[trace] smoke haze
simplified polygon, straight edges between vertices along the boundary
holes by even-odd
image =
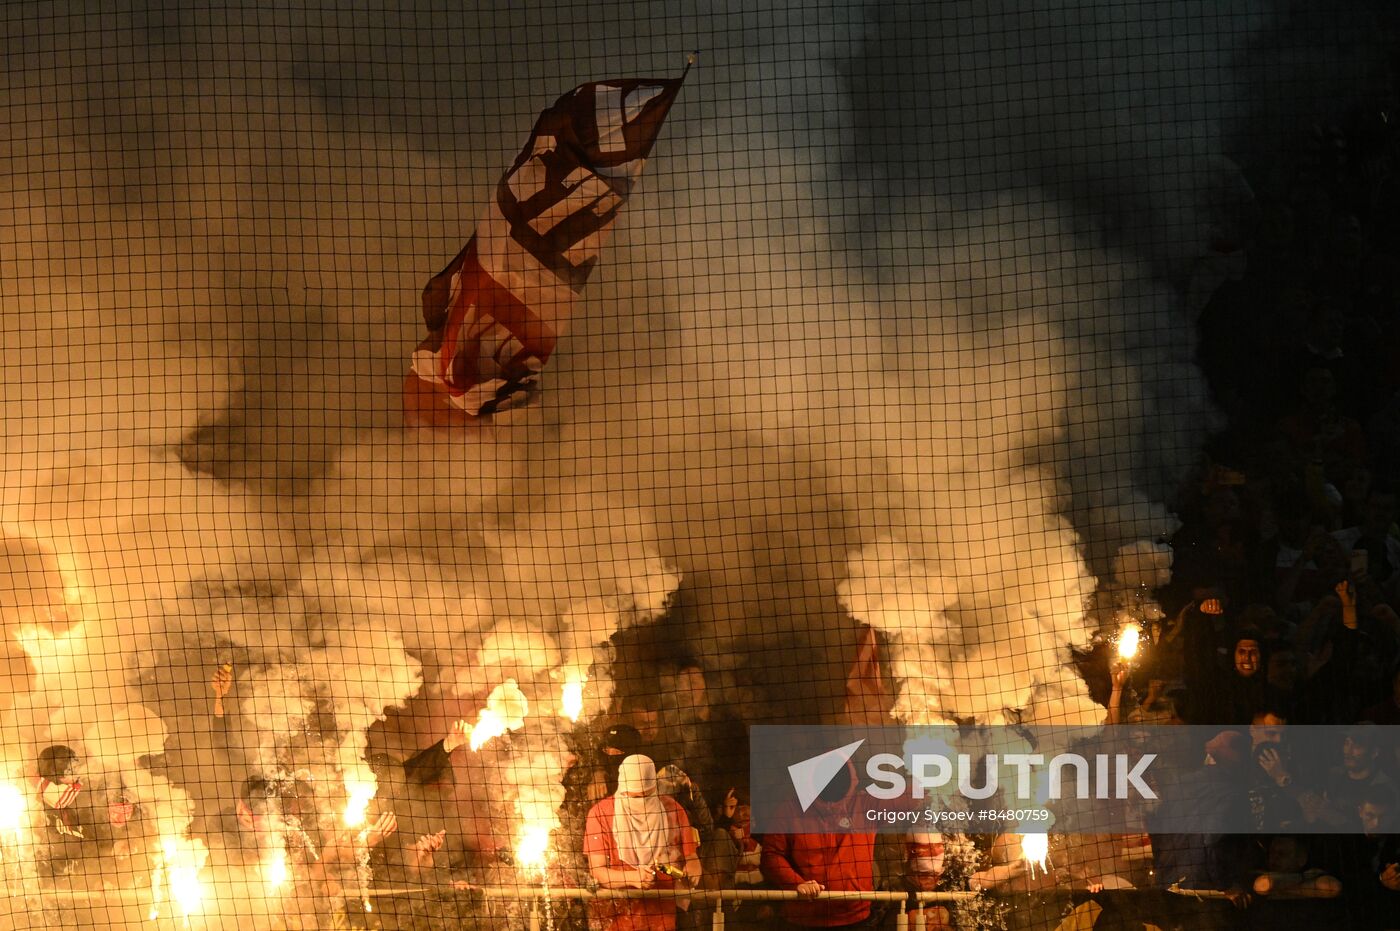
[[[584,714],[596,715],[648,665],[610,665],[609,638],[657,629],[671,654],[701,657],[720,703],[753,722],[810,720],[838,713],[861,623],[883,634],[903,720],[1081,722],[1101,715],[1068,663],[1101,624],[1093,599],[1161,578],[1175,492],[1215,419],[1195,357],[1189,286],[1212,237],[1245,233],[1251,157],[1320,117],[1385,90],[1383,6],[1320,15],[1290,3],[1082,4],[1049,12],[975,3],[737,6],[635,2],[364,9],[106,5],[68,14],[46,4],[5,5],[0,245],[5,443],[0,508],[10,581],[0,580],[8,643],[24,646],[34,676],[13,656],[5,763],[14,774],[94,709],[146,708],[159,717],[130,736],[167,753],[153,778],[132,750],[85,749],[141,776],[174,833],[227,800],[249,773],[277,768],[319,715],[334,751],[312,761],[327,778],[362,772],[373,725],[421,702],[469,719],[508,678],[528,697],[532,713],[483,798],[533,820],[557,802],[565,724],[555,710],[565,670],[591,670]],[[679,73],[690,49],[702,52],[533,405],[456,435],[403,429],[399,384],[420,333],[418,290],[459,248],[541,107],[586,79]],[[228,735],[196,716],[220,662],[237,668]]]

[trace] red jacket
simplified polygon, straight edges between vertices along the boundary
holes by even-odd
[[[611,931],[675,931],[677,903],[671,898],[626,900],[594,900],[588,908],[593,925],[604,927]],[[584,856],[600,855],[606,858],[605,865],[616,870],[632,866],[620,858],[613,830],[616,796],[609,796],[601,800],[590,809],[587,819],[584,840]],[[670,843],[673,865],[682,865],[698,856],[697,834],[690,826],[685,810],[672,797],[662,795],[661,800],[669,815],[671,830]],[[655,887],[659,889],[674,888],[674,881],[664,874],[657,874]]]
[[[794,889],[803,881],[816,880],[828,891],[874,890],[874,853],[876,834],[833,833],[814,834],[770,834],[762,836],[761,869],[766,880],[779,888]],[[872,907],[868,901],[802,901],[784,903],[784,918],[795,924],[812,927],[841,927],[858,923],[869,916]],[[845,797],[836,802],[815,801],[803,818],[817,817],[834,828],[855,823],[859,806],[855,768],[847,762],[851,785]]]

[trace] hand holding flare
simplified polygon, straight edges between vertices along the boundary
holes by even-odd
[[[367,848],[374,848],[386,838],[397,830],[398,825],[396,815],[391,811],[385,811],[380,814],[371,825],[362,831],[361,836]]]
[[[467,743],[472,733],[472,727],[468,721],[459,719],[453,723],[443,741],[443,750],[448,754]]]
[[[672,864],[664,864],[658,863],[652,867],[653,873],[660,873],[666,875],[674,881],[685,884],[687,886],[692,885],[691,877],[682,869]]]

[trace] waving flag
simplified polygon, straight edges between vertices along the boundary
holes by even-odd
[[[893,702],[881,670],[878,639],[873,628],[867,625],[863,627],[852,664],[848,671],[842,723],[852,725],[877,725],[887,723]]]
[[[405,386],[405,413],[410,424],[460,423],[526,402],[571,313],[575,299],[596,264],[602,242],[635,184],[685,76],[678,79],[598,81],[578,86],[542,113],[518,158],[497,184],[495,200],[464,248],[425,288],[421,302],[429,334],[415,352]]]

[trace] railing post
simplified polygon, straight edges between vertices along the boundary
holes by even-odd
[[[723,897],[719,896],[715,902],[715,907],[712,913],[711,931],[724,931],[725,925],[725,921]]]
[[[900,901],[899,908],[896,916],[895,927],[895,931],[909,931],[909,915],[907,911],[907,901]]]

